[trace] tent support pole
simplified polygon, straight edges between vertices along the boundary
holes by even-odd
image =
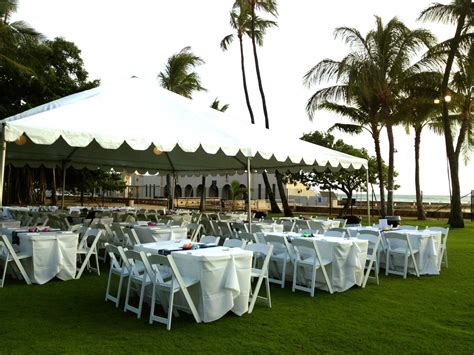
[[[1,144],[0,153],[0,206],[3,206],[3,201],[4,181],[5,169],[6,151],[5,130],[5,125],[3,124],[0,140],[0,146]]]
[[[62,196],[61,205],[61,209],[64,210],[65,200],[65,192],[66,174],[66,165],[64,161],[62,163]]]
[[[251,158],[247,156],[247,210],[249,225],[249,233],[252,233],[252,224],[251,205],[251,167],[250,162]]]
[[[370,209],[369,192],[369,174],[368,167],[367,165],[366,174],[366,192],[367,208],[368,224],[370,227],[371,223],[371,213]]]

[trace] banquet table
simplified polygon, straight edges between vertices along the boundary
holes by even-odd
[[[284,228],[284,225],[275,223],[254,223],[253,226],[255,226],[260,229],[262,233],[271,233],[275,232],[279,233],[283,232]]]
[[[171,227],[168,225],[158,225],[154,226],[142,225],[137,225],[133,227],[136,232],[139,239],[141,243],[146,243],[156,241],[178,240],[182,240],[187,238],[187,227]]]
[[[351,240],[340,238],[318,235],[311,237],[305,237],[305,239],[315,240],[322,258],[331,260],[331,264],[326,266],[326,271],[331,282],[334,292],[343,292],[355,285],[361,286],[363,279],[368,248],[368,241],[364,240]],[[290,242],[295,238],[303,238],[300,233],[289,232],[287,233],[265,233],[267,234],[278,235],[287,237]],[[317,282],[316,287],[324,290],[328,290],[322,272],[317,272]],[[292,266],[287,275],[292,281],[293,273]]]
[[[200,280],[199,284],[188,289],[191,297],[203,322],[211,322],[220,318],[230,311],[240,316],[248,311],[251,271],[253,253],[239,248],[211,247],[202,249],[171,252],[182,276],[194,277]],[[134,250],[155,254],[164,249],[173,250],[182,245],[183,241],[167,241],[134,246]],[[177,295],[176,302],[184,304],[182,295]]]
[[[439,262],[438,257],[440,252],[441,240],[441,232],[426,230],[410,230],[396,229],[389,230],[392,232],[403,233],[407,234],[414,249],[418,249],[419,251],[415,256],[420,275],[439,275]],[[356,235],[359,230],[363,229],[380,230],[376,227],[348,227],[351,236]],[[394,263],[396,267],[402,268],[404,264],[404,261],[402,257],[394,255]],[[411,259],[409,259],[409,272],[415,274],[413,263]],[[392,242],[394,246],[403,242],[394,240]],[[381,260],[381,265],[385,265],[385,260]]]
[[[41,232],[39,233],[19,233],[19,251],[33,254],[31,258],[23,259],[22,262],[27,273],[33,283],[43,284],[56,277],[62,280],[70,280],[75,278],[76,272],[76,254],[79,234],[70,232]]]

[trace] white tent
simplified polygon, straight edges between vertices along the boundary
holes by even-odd
[[[296,171],[303,169],[366,169],[368,161],[296,139],[289,138],[282,134],[234,119],[225,114],[163,89],[157,83],[136,78],[132,78],[115,85],[106,85],[65,97],[2,120],[2,153],[0,157],[0,184],[3,184],[5,158],[15,166],[27,165],[34,167],[42,165],[49,167],[58,166],[79,168],[113,168],[117,171],[168,172],[175,174],[232,174],[236,172],[272,170],[276,169]],[[24,139],[19,139],[23,135],[28,136],[24,145]]]

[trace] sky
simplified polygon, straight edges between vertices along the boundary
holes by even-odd
[[[220,40],[232,32],[228,22],[233,0],[133,0],[19,0],[19,9],[13,20],[24,20],[49,38],[61,37],[73,42],[81,49],[84,62],[91,79],[99,79],[106,85],[134,75],[143,78],[155,78],[164,68],[167,58],[187,46],[191,46],[194,53],[206,61],[197,69],[207,92],[195,94],[192,98],[208,106],[217,96],[221,103],[230,104],[228,120],[250,120],[243,91],[238,43],[233,43],[227,52],[220,50]],[[438,24],[428,24],[415,21],[419,12],[430,5],[431,1],[421,0],[365,0],[361,1],[345,0],[332,1],[310,0],[278,0],[278,27],[268,30],[263,47],[258,49],[263,86],[265,91],[271,129],[283,131],[291,138],[316,130],[326,131],[336,122],[349,122],[335,114],[319,111],[311,122],[305,110],[306,102],[314,90],[304,86],[302,78],[307,71],[321,60],[327,58],[338,60],[348,53],[349,47],[333,35],[334,29],[341,26],[354,27],[364,34],[375,26],[374,15],[381,16],[385,23],[396,15],[411,28],[425,27],[429,29],[441,40],[451,37],[454,32],[454,27]],[[426,130],[422,135],[421,148],[421,186],[424,194],[449,195],[444,138]],[[414,136],[401,128],[395,128],[395,168],[399,173],[396,182],[400,187],[397,194],[414,194]],[[265,125],[255,73],[250,41],[246,39],[245,48],[246,67],[251,101],[257,125]],[[468,194],[474,187],[470,179],[474,174],[474,163],[465,164],[461,157],[460,168],[461,194]],[[335,132],[335,136],[359,148],[364,147],[374,155],[373,141],[369,135],[352,136]],[[382,139],[382,154],[388,162],[388,146],[385,130]]]

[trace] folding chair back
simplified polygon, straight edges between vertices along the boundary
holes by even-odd
[[[414,266],[417,277],[419,277],[419,272],[418,267],[415,256],[415,253],[418,253],[418,250],[416,250],[412,247],[409,236],[405,233],[399,232],[384,232],[384,238],[386,242],[386,276],[390,273],[403,276],[405,278],[407,277],[408,265],[408,259],[411,258]],[[393,254],[398,254],[404,256],[405,261],[404,265],[404,269],[403,273],[390,268],[390,262],[392,259],[392,267],[393,265]],[[392,258],[389,257],[392,253]]]
[[[336,218],[338,219],[334,219],[334,221],[338,221],[340,222],[339,224],[339,228],[345,228],[347,223],[347,219],[342,219]]]
[[[418,230],[418,226],[406,225],[400,225],[396,228],[399,230]]]
[[[106,290],[105,301],[109,300],[115,303],[118,308],[120,300],[122,286],[124,278],[129,275],[129,264],[128,260],[125,255],[124,249],[120,246],[116,246],[108,243],[105,243],[106,252],[108,253],[110,261],[110,267],[107,286]],[[113,273],[114,274],[119,276],[119,282],[117,294],[113,295],[110,293],[111,281]]]
[[[234,239],[226,238],[224,241],[223,246],[226,247],[235,248],[239,248],[244,249],[247,241],[239,239]]]
[[[366,262],[366,272],[362,284],[362,288],[365,288],[367,282],[371,271],[374,270],[375,278],[378,286],[379,282],[379,274],[380,258],[380,254],[383,250],[382,243],[382,238],[378,231],[369,231],[365,230],[367,231],[362,231],[357,234],[357,239],[364,240],[368,240],[368,252]]]
[[[220,238],[220,237],[213,236],[209,235],[205,235],[201,237],[200,242],[201,243],[203,243],[208,244],[213,243],[217,245],[219,244]]]
[[[240,239],[246,241],[247,244],[256,242],[254,234],[244,232],[240,232],[235,235],[237,239]]]
[[[283,226],[284,233],[285,232],[293,232],[296,224],[294,220],[282,220],[281,223]]]
[[[248,229],[246,224],[241,222],[232,222],[231,225],[232,229],[234,232],[235,233],[248,233]]]
[[[269,282],[273,282],[281,285],[283,289],[285,285],[287,263],[293,263],[294,257],[294,252],[293,248],[289,246],[288,242],[285,236],[273,235],[269,234],[264,236],[266,243],[274,246],[272,258],[271,259],[274,263],[277,268],[280,261],[282,264],[281,279],[274,278],[270,278]]]
[[[334,237],[343,238],[346,236],[346,232],[345,230],[343,231],[339,230],[339,228],[333,228],[335,229],[326,230],[328,231],[324,232],[324,236]]]
[[[268,273],[269,264],[273,251],[273,245],[267,244],[254,243],[246,245],[245,249],[253,252],[254,256],[254,259],[264,257],[263,262],[261,268],[256,268],[255,265],[252,269],[252,277],[258,277],[257,282],[255,287],[252,293],[251,299],[249,301],[249,308],[248,313],[252,313],[254,307],[257,299],[261,299],[266,301],[270,309],[271,307],[271,300],[269,280]],[[259,296],[260,287],[264,279],[266,283],[266,297]]]
[[[135,230],[131,228],[127,227],[123,228],[124,234],[127,238],[127,242],[130,244],[128,246],[132,247],[136,245],[140,245],[141,243],[139,239]]]
[[[295,220],[295,225],[294,230],[295,228],[297,232],[298,231],[301,229],[312,229],[309,224],[308,222],[310,221],[306,220],[302,220],[299,219]]]
[[[90,265],[90,257],[95,254],[96,266],[95,270],[99,276],[100,274],[100,268],[98,258],[97,244],[99,240],[104,232],[103,230],[95,229],[89,229],[83,237],[78,247],[78,255],[85,255],[85,258],[75,278],[78,279],[80,278],[85,268],[94,269]],[[93,236],[93,240],[89,248],[87,245],[87,239],[91,236]]]
[[[430,231],[437,232],[441,232],[441,236],[440,251],[438,261],[438,267],[440,271],[443,263],[444,263],[447,269],[448,267],[448,263],[447,246],[447,242],[449,231],[449,227],[443,228],[445,227],[427,227],[426,229]]]

